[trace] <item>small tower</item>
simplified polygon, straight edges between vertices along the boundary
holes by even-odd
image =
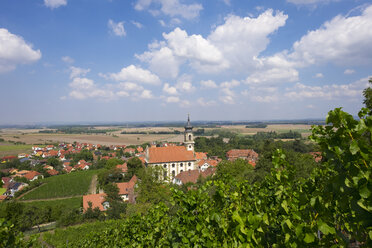
[[[187,123],[185,127],[184,140],[184,144],[185,146],[188,151],[193,151],[194,153],[194,139],[192,131],[193,127],[190,122],[190,118],[188,113],[188,119]]]

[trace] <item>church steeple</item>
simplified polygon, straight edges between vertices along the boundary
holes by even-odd
[[[188,151],[194,151],[194,143],[193,135],[192,131],[193,127],[190,122],[190,116],[188,113],[188,118],[187,123],[185,127],[184,139],[184,143]]]

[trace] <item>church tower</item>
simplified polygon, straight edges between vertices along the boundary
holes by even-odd
[[[185,145],[187,150],[189,151],[193,151],[194,153],[194,139],[192,131],[193,127],[190,122],[190,118],[188,114],[188,119],[187,123],[185,127],[184,140],[184,145]]]

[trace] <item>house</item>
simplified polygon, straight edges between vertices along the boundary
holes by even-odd
[[[130,153],[128,154],[134,155],[136,150],[137,149],[131,148],[125,148],[123,152],[126,153]]]
[[[116,183],[117,186],[119,190],[119,194],[123,201],[127,201],[131,203],[135,203],[135,198],[134,189],[135,185],[137,182],[137,177],[134,175],[130,180],[129,182]]]
[[[161,176],[164,180],[170,179],[170,181],[176,177],[180,173],[184,171],[194,170],[197,169],[197,161],[194,150],[194,136],[192,132],[193,127],[191,125],[189,115],[185,128],[184,137],[184,141],[183,146],[171,146],[157,147],[155,146],[147,147],[145,153],[145,165],[157,168],[162,168],[163,172]]]
[[[140,153],[144,151],[143,147],[139,146],[137,148],[137,152]]]
[[[65,166],[63,170],[67,172],[68,173],[73,172],[71,171],[75,171],[76,170],[72,167],[68,165],[66,166]]]
[[[0,195],[0,202],[1,202],[7,199],[9,197],[6,195]]]
[[[91,204],[91,208],[94,209],[98,207],[100,211],[106,211],[110,206],[109,207],[109,202],[105,200],[106,194],[104,193],[100,193],[102,194],[96,194],[84,195],[83,198],[83,209],[84,213],[89,207],[89,201]]]
[[[58,175],[60,173],[58,171],[54,169],[51,169],[47,171],[48,174],[52,176]]]
[[[84,164],[83,162],[82,164],[78,164],[74,166],[75,169],[84,170],[88,170],[90,168],[88,163]]]
[[[188,183],[196,183],[199,177],[201,177],[205,178],[208,176],[212,176],[216,172],[216,168],[214,167],[210,167],[204,171],[196,170],[186,171],[182,172],[175,177],[172,182],[175,184],[180,185]]]
[[[29,172],[25,175],[23,176],[30,181],[32,181],[36,180],[40,178],[44,178],[44,176],[38,172],[36,171],[31,171]]]
[[[18,191],[22,190],[24,187],[28,186],[28,184],[20,182],[10,182],[7,186],[7,190],[5,194],[6,195],[12,197],[14,197],[14,194]]]
[[[123,163],[123,164],[116,165],[116,168],[120,170],[122,174],[123,175],[128,172],[127,163]]]
[[[17,156],[6,156],[4,157],[0,160],[5,161],[7,162],[10,161],[14,159],[17,159]]]
[[[55,169],[50,165],[45,165],[43,168],[47,170],[50,170]]]
[[[217,167],[217,166],[221,160],[221,159],[216,160],[212,159],[203,159],[198,162],[198,169],[202,171],[205,171],[207,168],[212,167]]]
[[[3,188],[6,188],[6,185],[13,181],[13,179],[9,177],[2,177],[2,179],[1,179],[3,184]]]
[[[242,159],[250,161],[255,162],[258,160],[258,156],[259,156],[254,150],[250,149],[235,149],[228,151],[226,154],[226,156],[229,161],[233,161],[237,159]]]
[[[207,153],[201,152],[195,152],[195,156],[197,160],[206,160],[207,158]]]

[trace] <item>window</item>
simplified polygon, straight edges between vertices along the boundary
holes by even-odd
[[[192,137],[191,133],[189,136],[189,141],[191,141]]]
[[[163,179],[165,180],[167,177],[167,172],[165,170],[163,174]]]
[[[191,162],[190,163],[189,161],[188,166],[191,166]]]
[[[172,171],[172,178],[176,177],[175,176],[175,171]]]
[[[167,165],[165,164],[162,166],[165,168],[167,168]]]
[[[180,163],[180,167],[183,167],[183,163]]]
[[[180,172],[183,172],[183,170],[180,170]]]
[[[175,166],[174,162],[172,165],[172,168],[176,167]]]

